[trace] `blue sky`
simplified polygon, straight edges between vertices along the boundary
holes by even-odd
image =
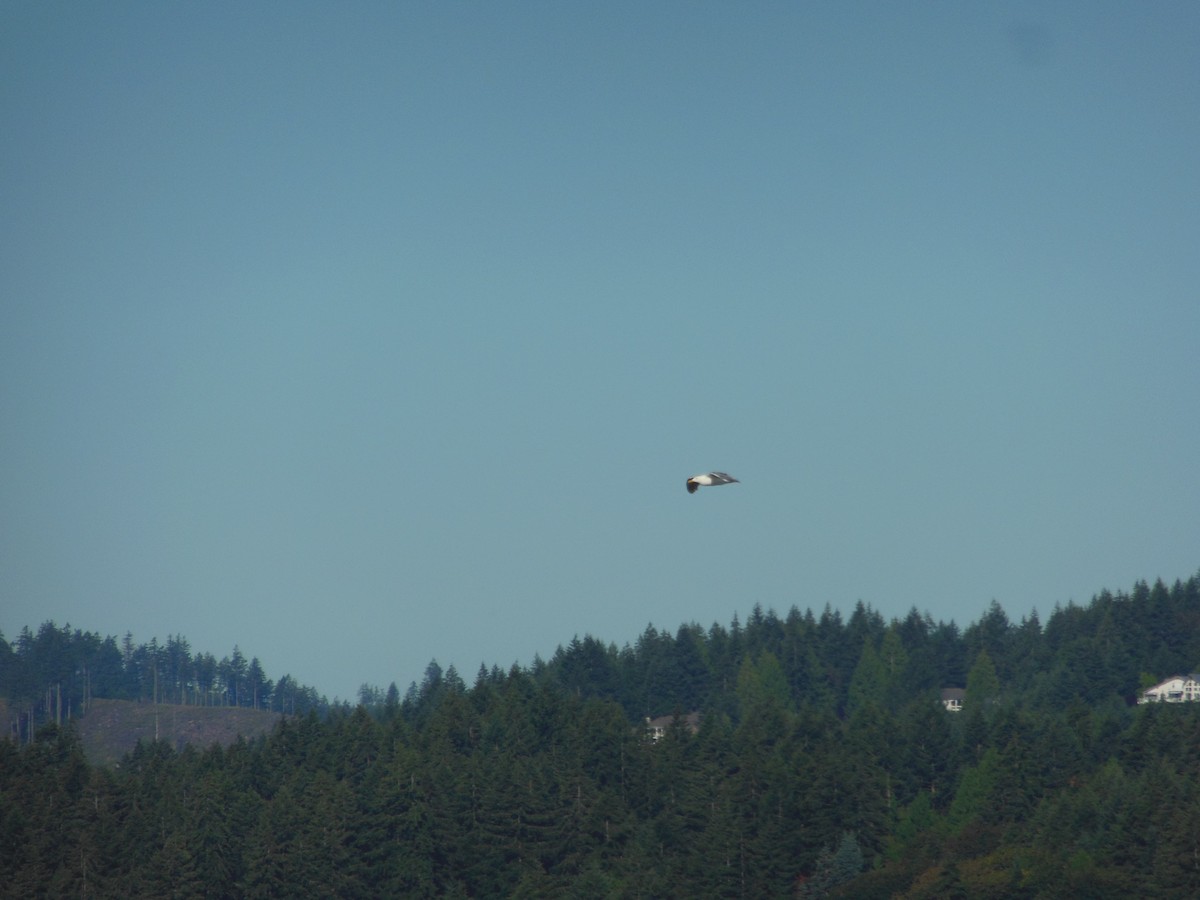
[[[177,633],[220,657],[237,644],[276,677],[288,673],[332,696],[353,697],[361,683],[407,686],[433,657],[471,680],[480,664],[526,664],[584,632],[621,645],[654,625],[726,623],[754,607],[851,610],[860,599],[892,618],[916,608],[966,625],[997,599],[1013,619],[1145,579],[1186,579],[1200,568],[1200,9],[1194,3],[940,3],[4,4],[0,13],[0,627],[8,637],[45,620],[145,640]],[[687,495],[685,478],[716,467],[743,483]]]

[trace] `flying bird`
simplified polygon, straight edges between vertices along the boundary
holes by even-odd
[[[716,471],[697,475],[688,478],[686,484],[687,490],[690,494],[696,492],[700,486],[711,486],[720,485],[738,482],[737,479],[725,473]]]

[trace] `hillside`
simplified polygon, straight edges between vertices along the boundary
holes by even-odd
[[[86,758],[94,765],[113,765],[134,748],[139,740],[152,741],[156,736],[156,717],[158,738],[178,750],[189,744],[204,749],[215,743],[227,746],[235,741],[239,735],[249,739],[268,733],[282,716],[278,712],[229,707],[204,707],[181,705],[143,703],[119,700],[96,699],[87,714],[75,720]]]
[[[946,898],[1200,897],[1200,703],[1134,703],[1140,685],[1196,668],[1200,655],[1200,580],[1136,583],[1130,593],[1101,592],[1086,606],[1069,605],[1013,624],[997,603],[964,629],[916,613],[890,622],[862,603],[851,613],[753,610],[743,623],[647,632],[622,649],[585,635],[529,669],[481,668],[473,684],[431,662],[421,685],[360,706],[283,718],[267,736],[227,751],[175,752],[183,744],[208,746],[271,727],[277,715],[240,708],[97,701],[75,730],[40,726],[22,741],[0,741],[0,810],[0,873],[1,893],[17,896],[265,896],[778,897],[931,900]],[[645,719],[674,712],[699,724],[648,735]],[[47,673],[34,641],[14,657],[33,672]],[[963,686],[962,710],[951,713],[938,699],[945,686]],[[156,720],[160,741],[142,745],[118,767],[108,765],[140,737],[153,739]]]

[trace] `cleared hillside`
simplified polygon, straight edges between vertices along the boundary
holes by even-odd
[[[88,760],[95,765],[113,765],[133,749],[139,740],[153,741],[156,737],[178,750],[189,744],[203,749],[215,743],[226,746],[234,742],[239,735],[249,739],[268,733],[281,717],[281,713],[232,707],[204,707],[183,705],[142,703],[121,700],[95,699],[87,714],[74,720]]]

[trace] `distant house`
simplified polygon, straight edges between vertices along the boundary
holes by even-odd
[[[700,714],[697,710],[678,717],[673,715],[654,718],[646,717],[646,737],[655,743],[663,738],[673,723],[677,721],[695,735],[699,730]]]
[[[1200,701],[1200,674],[1175,675],[1157,685],[1143,691],[1137,702],[1141,704],[1160,702],[1175,703]]]
[[[965,689],[959,688],[945,688],[941,690],[941,703],[947,711],[954,712],[961,712],[963,707],[963,702],[966,693]]]

